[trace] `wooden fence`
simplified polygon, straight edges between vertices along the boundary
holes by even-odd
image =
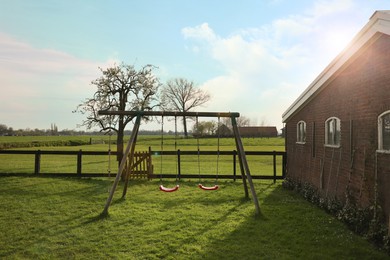
[[[38,150],[34,151],[30,150],[0,150],[0,162],[2,154],[34,155],[34,175],[43,176],[66,176],[89,177],[108,177],[107,173],[82,173],[82,159],[84,155],[103,156],[108,156],[109,151],[46,151]],[[41,173],[41,155],[63,155],[76,156],[76,173]],[[272,156],[273,172],[265,175],[256,175],[252,173],[252,179],[271,179],[275,181],[278,179],[284,179],[286,171],[286,152],[276,151],[247,151],[244,153],[248,156]],[[184,174],[181,172],[182,156],[194,156],[198,155],[198,151],[150,151],[151,155],[177,156],[177,162],[178,174],[151,174],[150,178],[177,178],[215,178],[215,175],[205,174]],[[239,167],[237,151],[220,151],[219,155],[232,155],[232,174],[219,174],[218,179],[241,179],[241,174],[236,172]],[[9,173],[1,171],[1,164],[0,166],[0,176],[22,175],[26,175],[26,173]],[[199,155],[212,155],[217,156],[217,151],[200,151]],[[282,158],[281,165],[277,163],[277,158],[278,156]],[[111,152],[111,156],[116,156],[118,152]],[[278,166],[282,171],[279,175],[277,171]],[[114,173],[109,175],[113,178],[116,174]]]

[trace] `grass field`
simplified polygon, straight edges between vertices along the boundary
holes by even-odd
[[[68,178],[5,177],[0,177],[0,234],[0,258],[5,259],[388,259],[387,255],[379,251],[362,238],[352,233],[340,222],[304,200],[298,195],[281,187],[280,183],[274,184],[269,181],[255,181],[255,187],[259,197],[262,214],[260,218],[254,218],[254,207],[252,201],[244,199],[242,183],[229,181],[221,182],[221,190],[209,192],[198,189],[195,182],[188,181],[182,182],[179,191],[172,193],[163,193],[158,191],[159,181],[131,181],[126,200],[120,200],[122,185],[118,186],[110,211],[110,215],[106,218],[99,217],[108,195],[108,190],[112,183],[110,179],[86,178],[82,179]]]
[[[57,136],[55,137],[48,137],[49,141],[80,140],[84,142],[90,138],[100,140],[100,144],[76,146],[49,146],[24,148],[19,148],[19,150],[39,150],[72,151],[108,151],[109,147],[108,142],[108,136],[83,136],[67,137]],[[76,173],[76,156],[62,155],[42,155],[41,160],[41,173]],[[0,154],[0,173],[34,173],[34,155],[14,155]],[[116,161],[115,156],[110,156],[110,165],[108,156],[83,156],[82,173],[108,173],[108,168],[112,172],[116,172]],[[243,138],[243,143],[246,151],[284,151],[284,138]],[[163,149],[161,146],[161,136],[139,136],[137,143],[136,149],[140,151],[146,151],[150,146],[153,151],[171,151],[175,150],[175,138],[168,135],[164,137]],[[272,156],[247,156],[248,162],[252,175],[272,175],[273,171]],[[154,165],[155,173],[171,174],[175,172],[175,156],[164,156],[161,171],[161,157],[155,154],[152,159]],[[200,156],[200,171],[206,174],[217,175],[217,155],[213,156]],[[182,174],[198,174],[198,169],[197,156],[182,156]],[[228,155],[220,155],[218,163],[218,174],[233,174],[233,165],[232,156]],[[176,148],[185,151],[197,151],[197,140],[193,138],[185,139],[179,137],[176,141]],[[205,138],[199,140],[200,151],[217,151],[218,138]],[[220,138],[220,151],[232,151],[236,149],[234,139],[232,138]],[[20,137],[22,143],[45,141],[44,137]],[[11,137],[0,137],[0,142],[17,142],[19,137],[9,136]],[[277,156],[277,163],[278,167],[277,172],[281,177],[281,157]],[[116,145],[111,145],[111,150],[116,151]]]
[[[31,143],[65,141],[75,141],[89,142],[91,138],[93,143],[106,143],[101,146],[107,151],[109,136],[105,135],[97,136],[90,136],[86,135],[84,136],[0,136],[0,143]],[[260,146],[266,149],[272,149],[276,148],[279,150],[284,150],[284,138],[241,138],[246,149],[250,150],[255,149]],[[140,135],[137,139],[137,149],[147,149],[150,145],[156,150],[160,150],[161,140],[161,136],[153,135]],[[195,145],[197,140],[191,137],[187,139],[178,136],[177,143],[178,148],[184,150]],[[202,148],[211,148],[216,149],[217,142],[217,138],[200,138],[199,141]],[[221,149],[229,147],[229,149],[234,148],[234,138],[221,138],[220,141]],[[168,150],[172,150],[174,146],[174,135],[164,135],[164,145]],[[111,137],[112,142],[116,142],[116,136]],[[126,143],[128,140],[129,136],[124,137]]]

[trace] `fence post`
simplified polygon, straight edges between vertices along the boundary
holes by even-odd
[[[82,169],[82,150],[80,149],[77,155],[77,175],[81,177]]]
[[[275,185],[276,182],[276,153],[277,152],[273,151],[273,171],[274,177],[273,181]]]
[[[286,174],[286,169],[287,159],[286,161],[287,157],[286,159],[287,154],[285,151],[282,156],[282,175],[283,179],[285,178]]]
[[[35,161],[34,174],[38,175],[39,173],[40,175],[40,169],[41,155],[41,151],[39,150],[37,150],[35,154]]]
[[[233,150],[233,180],[236,181],[236,159],[237,151],[235,150]]]
[[[178,177],[179,181],[181,178],[181,162],[180,149],[178,149],[177,152],[177,163]]]

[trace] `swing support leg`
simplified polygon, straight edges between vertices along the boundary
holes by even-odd
[[[136,121],[134,125],[131,137],[129,141],[124,155],[121,162],[114,182],[111,188],[109,196],[107,199],[102,215],[108,215],[108,211],[109,207],[111,204],[115,191],[119,182],[121,176],[126,165],[126,161],[129,154],[131,151],[130,158],[132,162],[132,158],[134,155],[134,149],[138,132],[139,127],[141,119],[141,115],[137,115]]]
[[[255,215],[258,216],[261,214],[260,209],[259,203],[250,172],[243,146],[242,141],[240,137],[238,128],[237,123],[235,117],[231,117],[234,134],[236,143],[236,147],[238,152],[241,170],[246,195],[247,197],[248,191],[245,178],[246,179],[247,179],[249,184],[253,201],[253,202],[255,206]],[[244,170],[246,175],[245,177],[242,170]]]
[[[128,167],[126,171],[125,182],[123,191],[122,196],[122,198],[125,198],[126,196],[128,185],[130,175],[133,170],[133,166],[134,156],[136,141],[138,134],[139,126],[140,124],[136,122],[137,126],[137,129],[135,124],[133,129],[134,133],[134,140],[131,145],[130,152],[128,155]],[[132,135],[133,137],[133,133],[132,131]]]
[[[242,177],[244,189],[245,194],[245,198],[249,198],[249,195],[247,183],[247,179],[245,174],[245,170],[243,165],[243,161],[240,154],[241,153],[237,147],[237,145],[236,144],[236,149],[238,150],[237,154],[238,153],[239,162],[240,172]],[[235,139],[236,143],[237,143],[236,137]]]

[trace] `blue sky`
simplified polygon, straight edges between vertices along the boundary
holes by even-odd
[[[172,78],[183,77],[194,82],[212,95],[212,100],[198,111],[235,111],[250,119],[252,125],[276,125],[279,130],[282,126],[281,114],[348,43],[367,22],[375,10],[384,10],[388,8],[389,0],[261,0],[218,0],[210,1],[168,0],[164,1],[152,0],[135,1],[115,0],[110,1],[94,0],[41,0],[37,1],[17,0],[0,0],[0,116],[0,123],[16,129],[34,128],[49,129],[53,122],[61,129],[76,129],[83,119],[82,115],[72,113],[76,106],[96,91],[90,82],[100,75],[98,67],[106,68],[115,63],[125,62],[138,68],[149,63],[159,67],[156,73],[163,83]],[[153,124],[145,127],[153,129]]]

